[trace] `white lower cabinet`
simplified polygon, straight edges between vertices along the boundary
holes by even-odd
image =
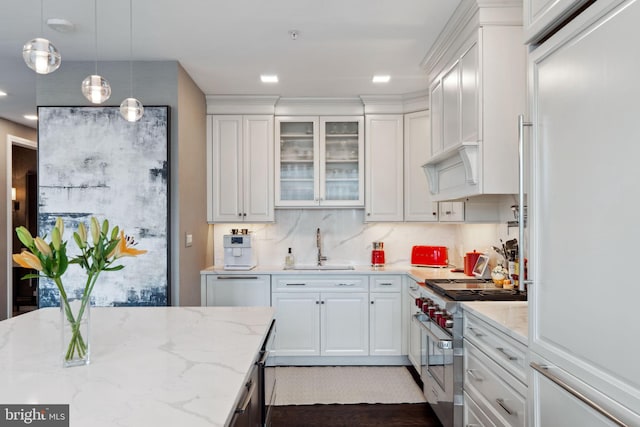
[[[528,392],[526,382],[526,349],[524,345],[475,316],[465,312],[464,325],[464,361],[465,425],[500,426],[525,426],[527,421],[527,404],[526,397]]]
[[[402,276],[370,276],[370,314],[369,334],[370,338],[369,355],[374,356],[394,356],[401,355],[402,351],[402,302],[401,298]]]
[[[219,274],[205,274],[201,276],[201,306],[265,306],[267,307],[271,305],[271,275]]]
[[[273,356],[367,356],[369,352],[369,293],[368,278],[364,276],[340,277],[339,276],[273,276],[272,304],[276,311],[275,315],[277,328]]]
[[[368,334],[368,292],[344,292],[342,293],[320,293],[320,329],[321,333],[320,346],[320,356],[368,356],[369,345]]]
[[[319,293],[272,293],[272,302],[276,312],[276,335],[273,354],[280,356],[297,356],[301,355],[316,356],[320,354],[320,320]]]

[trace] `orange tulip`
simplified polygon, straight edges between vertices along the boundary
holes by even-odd
[[[30,252],[24,252],[17,254],[13,254],[13,260],[22,267],[30,269],[34,269],[40,271],[44,270],[43,269],[42,265],[38,257]]]
[[[133,247],[133,239],[127,236],[125,236],[124,231],[121,231],[120,234],[119,242],[115,249],[113,254],[109,254],[109,258],[111,255],[115,255],[115,259],[128,256],[132,256],[131,257],[143,254],[147,252],[146,250],[138,250]]]

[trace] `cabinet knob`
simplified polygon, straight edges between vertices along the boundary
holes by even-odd
[[[367,216],[371,216],[371,213],[369,212],[368,211]]]
[[[315,302],[317,305],[321,303],[318,301]]]
[[[374,303],[374,301],[369,302],[373,305]]]
[[[325,301],[322,301],[319,303],[324,304],[325,304]]]
[[[248,215],[245,213],[243,213],[243,217],[246,217]]]
[[[242,214],[243,213],[238,213],[238,217],[239,215],[241,218]]]

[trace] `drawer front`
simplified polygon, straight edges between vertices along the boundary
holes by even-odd
[[[370,290],[377,292],[400,292],[402,288],[402,276],[388,276],[385,275],[381,276],[370,276]]]
[[[526,357],[527,351],[526,347],[519,342],[491,326],[485,322],[470,314],[465,312],[463,336],[494,359],[501,362],[500,364],[523,383],[527,382],[526,370],[527,368]]]
[[[480,405],[487,407],[487,415],[499,425],[514,426],[525,426],[526,418],[526,398],[527,390],[525,385],[520,382],[472,344],[468,343],[465,349],[464,390]]]
[[[464,395],[464,426],[467,427],[496,427],[496,426],[470,396],[465,392]]]
[[[368,276],[310,276],[273,276],[272,278],[273,292],[295,292],[299,291],[304,292],[308,291],[353,292],[367,292],[369,288]]]

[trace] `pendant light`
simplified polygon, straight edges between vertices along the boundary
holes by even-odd
[[[97,14],[97,0],[94,0],[94,30],[95,52],[95,74],[87,76],[83,81],[81,87],[82,93],[92,104],[100,104],[108,100],[111,94],[111,88],[109,82],[104,78],[98,74],[98,39],[97,32],[98,34],[97,21],[98,23]]]
[[[27,66],[39,74],[48,74],[58,69],[61,63],[61,56],[56,47],[48,40],[44,38],[35,38],[26,43],[23,47],[23,58]],[[41,0],[40,33],[43,34],[43,0]]]
[[[143,116],[144,110],[142,103],[137,99],[133,97],[133,45],[132,38],[133,28],[132,5],[132,0],[129,0],[130,11],[130,85],[130,97],[125,99],[120,106],[120,113],[124,119],[130,122],[136,122]]]

